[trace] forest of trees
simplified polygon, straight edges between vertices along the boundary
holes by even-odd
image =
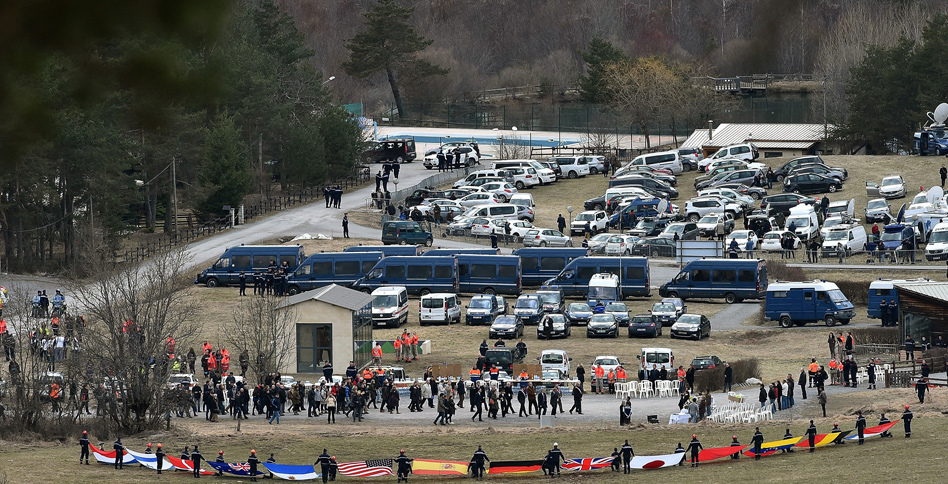
[[[268,194],[272,188],[306,187],[352,175],[364,142],[357,120],[333,101],[309,47],[291,17],[270,0],[218,0],[194,3],[183,0],[146,0],[129,7],[119,0],[102,0],[94,9],[77,2],[51,2],[46,11],[25,0],[12,0],[0,6],[0,15],[21,29],[0,34],[6,47],[0,55],[0,170],[0,231],[5,269],[27,270],[47,267],[50,260],[69,268],[75,265],[80,239],[100,239],[99,247],[116,247],[143,216],[146,230],[170,226],[172,195],[171,171],[175,171],[179,213],[193,213],[200,221],[222,217],[224,205],[236,206],[250,194]],[[56,10],[59,16],[48,17],[37,12]]]

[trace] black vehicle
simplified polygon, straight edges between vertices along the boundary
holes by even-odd
[[[572,325],[587,324],[589,320],[593,315],[593,311],[587,303],[570,303],[565,311],[565,315]]]
[[[754,187],[741,183],[725,183],[717,186],[716,188],[728,188],[742,194],[747,195],[756,200],[760,200],[767,195],[767,190],[760,187]]]
[[[604,210],[606,206],[605,195],[600,196],[584,201],[584,210],[588,211],[595,210]]]
[[[842,172],[822,164],[806,164],[793,169],[788,175],[789,176],[804,174],[813,173],[830,177],[835,178],[841,182],[845,179]]]
[[[362,158],[367,162],[372,163],[386,161],[394,161],[400,163],[411,163],[416,157],[415,140],[408,136],[407,138],[393,138],[376,142],[368,149],[362,153]]]
[[[555,313],[551,314],[545,314],[541,319],[537,327],[537,339],[545,339],[547,336],[547,326],[549,323],[549,335],[550,339],[559,337],[568,338],[571,334],[571,325],[570,320],[566,318],[563,314]]]
[[[523,357],[515,347],[496,347],[487,349],[485,357],[488,368],[492,365],[496,364],[501,371],[506,371],[509,375],[513,374],[513,364],[522,361]]]
[[[683,168],[683,171],[695,171],[699,169],[698,156],[704,157],[703,156],[701,149],[695,148],[689,149],[679,149],[678,151]]]
[[[677,321],[672,325],[670,335],[673,338],[679,337],[684,338],[693,338],[699,340],[705,336],[710,337],[711,329],[711,325],[710,321],[706,316],[697,314],[684,314],[679,317]]]
[[[782,182],[787,175],[797,167],[809,164],[819,164],[828,166],[820,156],[816,155],[811,155],[792,159],[774,171],[774,173],[778,182]],[[848,172],[845,168],[837,167],[829,167],[844,174],[844,181],[848,176]]]
[[[727,363],[722,360],[717,356],[713,355],[708,356],[698,356],[694,358],[691,364],[697,370],[710,369],[723,366]]]
[[[644,239],[639,241],[631,248],[631,255],[657,257],[674,257],[677,249],[676,243],[672,238],[655,237]]]
[[[662,335],[662,324],[656,321],[654,317],[650,314],[638,314],[631,319],[628,328],[628,335],[630,338],[635,337],[658,337]]]
[[[489,331],[489,338],[493,340],[501,338],[513,339],[518,337],[522,337],[524,332],[524,324],[520,319],[514,316],[498,316],[491,324]]]
[[[631,174],[631,175],[610,179],[609,184],[609,188],[626,186],[635,187],[640,187],[645,189],[661,198],[677,199],[679,195],[678,190],[663,182],[653,179]]]
[[[407,196],[404,203],[406,207],[412,207],[421,204],[425,199],[432,198],[448,198],[444,191],[429,189],[417,189]]]
[[[635,227],[627,232],[627,234],[642,237],[653,237],[659,235],[672,220],[666,219],[662,219],[651,218],[639,220]]]
[[[788,216],[791,208],[803,203],[812,205],[816,203],[816,199],[809,197],[805,197],[801,195],[793,193],[783,193],[785,194],[772,195],[762,198],[760,208],[765,210],[769,204],[772,213],[782,213]]]
[[[843,185],[838,179],[831,177],[811,173],[787,176],[783,182],[784,186],[784,192],[801,193],[824,193],[828,192],[833,193],[838,190],[842,189]]]
[[[618,325],[614,316],[609,313],[603,313],[601,314],[596,314],[591,317],[587,325],[586,338],[600,337],[610,337],[614,338],[618,336]]]
[[[558,179],[562,178],[562,169],[559,163],[538,161],[541,165],[554,171],[554,173]]]

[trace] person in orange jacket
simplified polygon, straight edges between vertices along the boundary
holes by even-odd
[[[215,371],[217,368],[217,362],[216,356],[212,353],[211,352],[208,358],[208,369],[211,371]]]
[[[594,368],[594,374],[597,381],[599,395],[604,393],[604,389],[603,389],[605,382],[604,383],[605,372],[604,368],[600,365],[596,365]]]
[[[412,359],[417,361],[418,357],[418,348],[419,340],[418,336],[416,332],[412,332],[411,337],[411,341]]]
[[[396,361],[401,361],[402,347],[402,343],[400,337],[396,337],[393,342],[393,344],[395,355]]]
[[[378,342],[372,350],[373,364],[377,365],[381,364],[382,354],[382,350],[381,346]]]

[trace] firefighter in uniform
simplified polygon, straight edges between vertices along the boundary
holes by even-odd
[[[258,472],[258,466],[260,462],[258,458],[254,449],[252,449],[250,455],[247,460],[249,467],[249,471],[251,478],[251,482],[256,482],[256,476]]]
[[[691,455],[691,467],[698,467],[699,463],[699,452],[703,447],[697,438],[697,434],[693,434],[692,439],[686,451],[690,451]]]
[[[861,411],[857,411],[857,416],[856,428],[858,436],[858,445],[863,445],[864,441],[864,433],[866,426],[866,420]]]
[[[807,430],[806,434],[808,438],[809,450],[810,453],[813,453],[815,449],[815,438],[817,434],[817,430],[813,420],[810,420],[810,425]]]
[[[912,433],[911,428],[911,423],[913,418],[913,414],[910,409],[910,405],[905,405],[904,410],[902,415],[903,425],[904,423],[905,438],[910,438]]]
[[[733,436],[732,437],[732,442],[730,443],[730,447],[743,447],[739,442],[737,436],[735,435]],[[740,456],[741,452],[735,452],[735,453],[731,455],[731,459],[734,460],[738,460]]]
[[[405,455],[405,450],[401,448],[399,456],[395,459],[397,466],[397,482],[408,482],[408,475],[412,473],[412,465],[411,467],[412,460]]]
[[[83,430],[82,436],[79,440],[79,444],[81,448],[79,463],[82,464],[85,458],[85,464],[89,466],[89,447],[90,443],[88,437],[88,432]]]
[[[472,473],[472,477],[479,479],[483,479],[485,461],[490,463],[490,460],[480,445],[478,448],[475,452],[471,460],[471,464],[470,468]]]
[[[752,443],[754,447],[755,460],[760,460],[761,456],[761,448],[763,441],[763,436],[760,431],[759,427],[755,427],[755,431],[754,435],[752,439]]]

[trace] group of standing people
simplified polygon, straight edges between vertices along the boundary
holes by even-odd
[[[330,187],[324,187],[323,191],[325,200],[326,208],[334,208],[339,209],[341,204],[341,200],[343,192],[342,188],[338,184]]]
[[[271,260],[266,271],[258,270],[250,274],[242,270],[238,275],[238,295],[245,296],[248,283],[252,284],[252,294],[262,296],[273,295],[281,297],[287,294],[287,279],[291,275],[292,271],[287,261],[285,261],[279,266],[276,261]]]

